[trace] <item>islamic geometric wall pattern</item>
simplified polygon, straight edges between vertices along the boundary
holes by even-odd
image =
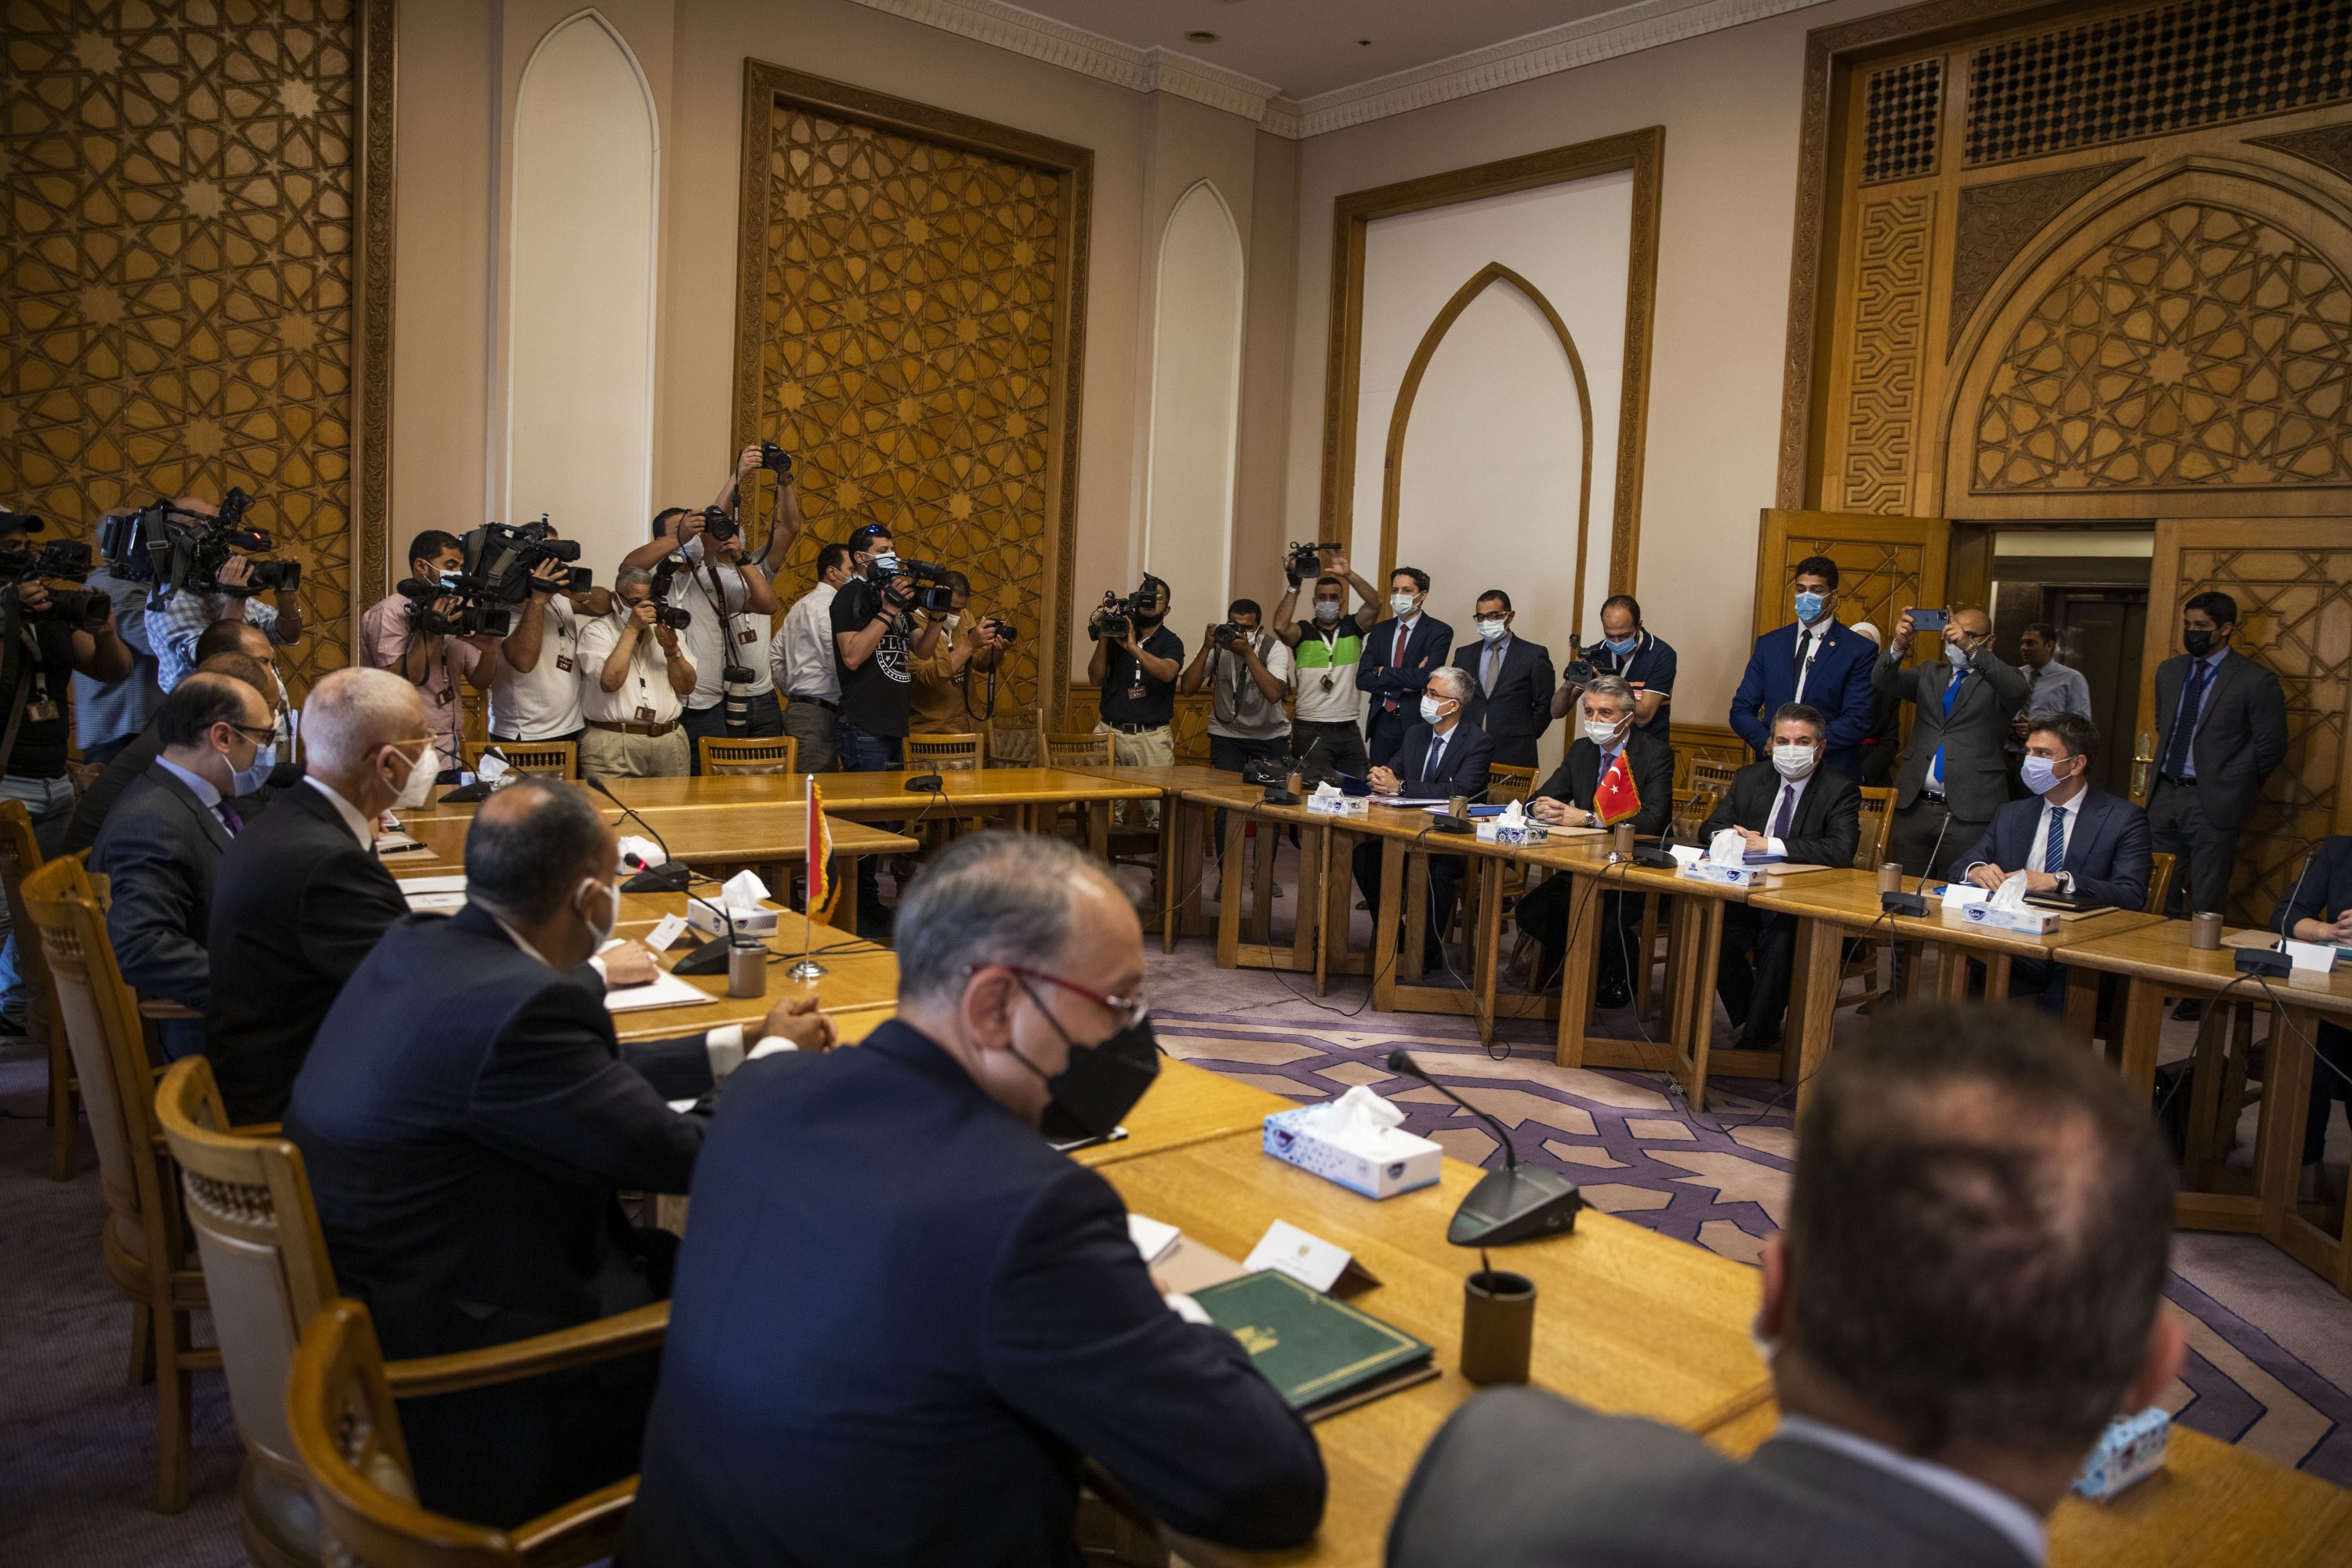
[[[1978,491],[2339,485],[2352,482],[2352,292],[2336,268],[2291,234],[2235,210],[2189,202],[2153,215],[2092,254],[2036,306],[2002,353],[1977,420],[1973,488]]]
[[[1935,192],[1922,191],[1866,201],[1860,210],[1853,318],[1854,342],[1844,437],[1843,510],[1895,515],[1908,512],[1931,264]]]

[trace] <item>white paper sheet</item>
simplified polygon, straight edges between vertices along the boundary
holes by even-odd
[[[714,1005],[717,999],[664,970],[650,984],[622,989],[607,989],[604,1003],[610,1012],[618,1013],[676,1005]]]

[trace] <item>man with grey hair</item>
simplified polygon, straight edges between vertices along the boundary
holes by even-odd
[[[1375,798],[1439,799],[1482,796],[1486,790],[1496,743],[1485,729],[1463,721],[1474,687],[1469,670],[1443,664],[1430,671],[1417,700],[1417,713],[1390,764],[1373,766],[1369,773]],[[1451,919],[1466,857],[1433,854],[1428,860],[1427,892],[1429,901],[1422,953],[1399,959],[1406,973],[1416,977],[1440,966],[1443,961],[1443,933]],[[1378,921],[1381,888],[1381,842],[1368,837],[1358,842],[1352,856],[1353,873]]]
[[[1072,1530],[1082,1456],[1173,1530],[1241,1549],[1303,1544],[1322,1514],[1326,1481],[1315,1439],[1228,1332],[1181,1315],[1189,1300],[1162,1297],[1129,1237],[1127,1212],[1111,1185],[1039,1135],[1059,1113],[1081,1132],[1108,1133],[1150,1079],[1154,1048],[1142,1001],[1143,954],[1138,917],[1103,868],[1056,839],[991,831],[959,840],[914,881],[897,915],[900,1012],[852,1050],[749,1062],[731,1083],[700,1155],[635,1508],[619,1561],[635,1568],[793,1562],[895,1564],[1076,1563]]]
[[[210,926],[211,994],[205,1044],[233,1121],[278,1121],[318,1026],[345,983],[406,905],[394,880],[377,858],[373,843],[379,819],[396,801],[422,805],[438,769],[422,699],[411,682],[389,670],[353,668],[330,671],[312,687],[304,706],[305,776],[237,835],[224,852],[215,875]]]
[[[612,613],[583,621],[577,637],[582,680],[581,708],[585,722],[580,758],[583,773],[591,777],[683,776],[690,773],[691,752],[682,721],[684,699],[696,690],[697,668],[682,646],[677,627],[664,618],[681,613],[656,601],[649,571],[625,565],[616,575]]]

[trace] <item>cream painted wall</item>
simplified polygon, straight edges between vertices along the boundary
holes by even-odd
[[[1344,193],[1656,124],[1666,127],[1653,367],[1637,581],[1648,625],[1680,652],[1675,714],[1685,722],[1721,726],[1748,652],[1758,512],[1773,500],[1806,33],[1889,7],[1886,0],[1843,0],[1313,138],[1302,143],[1287,519],[1301,538],[1318,516],[1333,201]]]
[[[1198,649],[1190,629],[1223,619],[1230,574],[1245,258],[1235,224],[1214,184],[1203,179],[1184,193],[1169,217],[1159,249],[1144,524],[1146,568],[1170,584],[1172,624],[1192,652]]]

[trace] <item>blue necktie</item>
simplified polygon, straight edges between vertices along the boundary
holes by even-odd
[[[2162,774],[2177,779],[2186,778],[2190,763],[2191,750],[2203,695],[2211,669],[2203,658],[2192,660],[2161,770]]]
[[[1957,696],[1963,681],[1969,672],[1965,668],[1955,667],[1942,700],[1942,711],[1948,730],[1948,720],[1953,710]],[[1940,744],[1931,763],[1928,778],[1941,787],[1943,781],[1944,747]]]
[[[2066,812],[2053,808],[2049,811],[2049,819],[2046,836],[2043,871],[2054,877],[2064,870]]]

